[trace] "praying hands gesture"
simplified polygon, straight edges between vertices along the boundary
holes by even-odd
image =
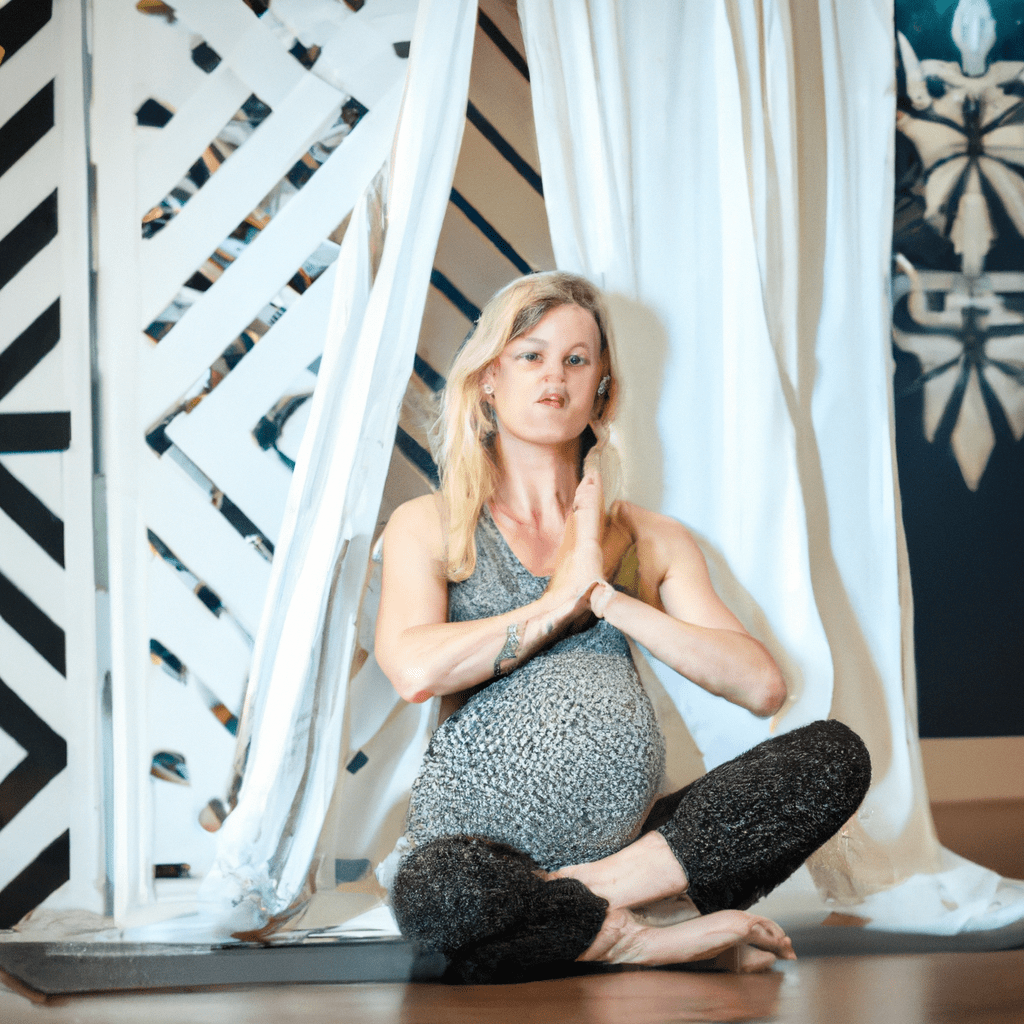
[[[576,632],[592,624],[594,616],[603,617],[603,609],[614,590],[606,579],[606,535],[609,531],[609,519],[604,510],[603,488],[600,473],[595,469],[587,469],[576,491],[572,510],[566,520],[564,536],[556,560],[556,567],[548,587],[547,593],[563,597],[557,612],[551,619],[560,623],[562,633]],[[614,551],[608,550],[607,555],[614,559]],[[612,540],[612,547],[622,548]]]
[[[444,533],[433,497],[414,499],[395,511],[384,535],[384,589],[377,621],[377,658],[401,696],[414,703],[465,691],[510,672],[563,637],[590,627],[615,591],[605,580],[606,570],[615,566],[632,541],[605,515],[600,473],[590,469],[577,487],[549,584],[541,598],[507,614],[464,622],[447,622],[447,582],[443,574]]]
[[[612,505],[611,516],[605,514],[602,482],[598,470],[588,468],[577,490],[548,594],[562,594],[561,612],[564,633],[586,628],[595,617],[605,619],[692,682],[761,716],[778,712],[787,692],[778,667],[760,642],[753,638],[714,592],[703,555],[687,530],[674,520],[621,500]],[[639,565],[639,584],[634,594],[619,592],[608,582],[629,547],[635,547]]]

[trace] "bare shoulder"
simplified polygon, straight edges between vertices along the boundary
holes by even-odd
[[[395,508],[388,521],[386,531],[393,533],[411,533],[417,535],[427,535],[441,532],[441,522],[439,504],[436,494],[427,494],[407,501]]]
[[[633,533],[641,575],[648,587],[656,590],[663,609],[675,618],[702,626],[747,632],[715,592],[703,552],[689,530],[675,519],[623,501],[619,513]]]
[[[652,555],[660,555],[667,564],[679,559],[705,561],[699,547],[688,529],[677,520],[664,514],[652,511],[629,501],[619,500],[614,503],[610,511],[610,517],[629,533],[637,547],[638,555],[642,551]]]
[[[439,500],[433,493],[409,500],[396,508],[389,519],[384,532],[385,550],[399,548],[405,551],[415,548],[433,560],[443,559],[445,540]]]
[[[386,652],[392,650],[395,639],[404,629],[417,625],[445,622],[447,614],[447,582],[440,509],[434,495],[428,495],[404,503],[392,513],[384,532],[381,596],[377,619],[378,651],[385,651],[383,662],[378,652],[378,659],[387,674],[389,661]]]

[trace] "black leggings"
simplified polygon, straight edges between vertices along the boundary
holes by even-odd
[[[644,833],[656,829],[663,835],[690,881],[687,894],[703,915],[722,909],[746,909],[785,880],[853,815],[867,791],[871,779],[870,757],[861,739],[841,722],[818,721],[764,742],[701,777],[682,790],[657,800],[643,828]]]
[[[786,879],[851,817],[867,793],[871,773],[869,753],[858,736],[839,721],[818,721],[762,743],[711,771],[682,790],[656,801],[642,831],[659,830],[687,874],[689,897],[703,914],[725,909],[746,909]],[[404,858],[392,890],[393,907],[402,932],[447,955],[454,975],[469,981],[512,981],[534,976],[542,965],[557,974],[589,947],[603,924],[607,903],[574,879],[541,880],[535,862],[526,854],[482,837],[450,836],[424,844]]]

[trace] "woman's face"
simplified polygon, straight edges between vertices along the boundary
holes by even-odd
[[[576,305],[563,305],[550,310],[531,330],[509,342],[483,379],[495,389],[492,398],[500,431],[530,443],[563,444],[579,437],[592,417],[599,383],[604,370],[600,352],[600,332],[592,314]]]

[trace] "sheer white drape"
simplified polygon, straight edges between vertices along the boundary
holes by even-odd
[[[476,13],[474,0],[420,0],[405,91],[389,166],[371,183],[354,211],[339,255],[333,308],[315,394],[290,493],[256,651],[242,728],[249,750],[238,803],[219,834],[216,863],[203,888],[205,902],[227,931],[257,929],[288,909],[303,892],[336,780],[346,723],[347,692],[368,561],[402,397],[411,372],[431,268],[462,136]]]
[[[710,768],[770,734],[831,714],[862,734],[872,751],[875,783],[856,821],[812,860],[811,870],[823,891],[842,901],[868,897],[864,913],[878,927],[941,932],[997,927],[1024,916],[1024,891],[941,850],[931,825],[917,742],[909,590],[895,479],[891,418],[888,277],[892,215],[894,81],[892,2],[679,0],[520,0],[552,240],[558,267],[585,273],[612,293],[628,398],[622,428],[631,496],[681,519],[701,538],[720,592],[783,664],[791,687],[791,701],[767,724],[658,669]]]

